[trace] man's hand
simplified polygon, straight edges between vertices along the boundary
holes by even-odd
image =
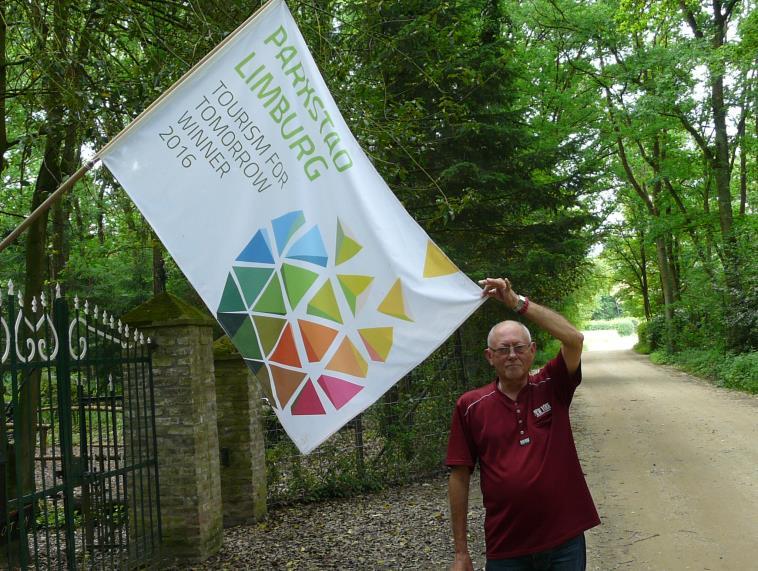
[[[502,302],[508,307],[512,309],[518,304],[518,296],[513,290],[510,281],[506,278],[487,278],[479,281],[479,285],[483,287],[482,296],[494,298]]]
[[[469,553],[456,553],[455,559],[450,568],[450,571],[474,571],[473,564],[471,559]]]

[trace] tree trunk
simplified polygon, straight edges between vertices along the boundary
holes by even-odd
[[[166,284],[167,278],[165,268],[165,260],[163,254],[163,246],[155,233],[151,232],[152,237],[153,271],[153,291],[154,295],[158,295],[166,291]]]

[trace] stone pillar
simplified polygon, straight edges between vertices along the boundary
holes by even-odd
[[[124,322],[137,328],[154,342],[153,371],[156,419],[156,431],[161,515],[163,536],[162,553],[169,558],[189,562],[201,562],[220,550],[223,536],[215,389],[212,347],[213,318],[171,294],[162,293],[122,317]]]
[[[221,485],[223,504],[223,527],[254,523],[263,520],[267,514],[267,492],[264,431],[261,416],[261,393],[258,382],[228,338],[224,336],[214,343],[214,364],[216,381],[217,419],[221,469]]]

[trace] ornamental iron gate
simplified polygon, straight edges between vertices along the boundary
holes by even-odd
[[[150,342],[103,311],[75,299],[72,313],[57,289],[51,312],[44,293],[25,307],[21,293],[14,297],[13,284],[9,282],[7,296],[0,293],[0,512],[0,569],[131,569],[155,564],[161,540],[161,529]]]

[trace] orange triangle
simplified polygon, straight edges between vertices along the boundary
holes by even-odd
[[[368,369],[368,365],[366,361],[360,353],[347,337],[345,337],[334,355],[327,366],[328,370],[339,371],[351,375],[359,377],[366,377]]]
[[[291,325],[288,323],[285,327],[280,340],[274,352],[268,360],[295,367],[301,367],[301,363],[299,358],[292,331]]]
[[[322,359],[334,340],[338,333],[336,330],[313,322],[298,320],[299,325],[309,362],[316,362]]]
[[[285,369],[272,365],[271,372],[276,390],[277,397],[279,401],[280,408],[284,408],[303,380],[306,376],[305,372]]]

